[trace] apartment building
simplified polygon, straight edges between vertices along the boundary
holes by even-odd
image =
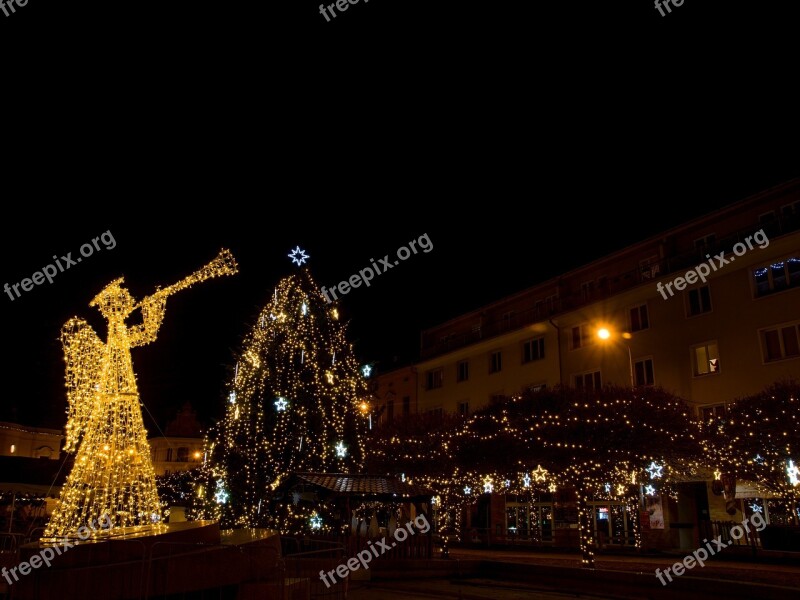
[[[191,405],[187,402],[177,414],[176,418],[167,425],[162,436],[148,438],[151,452],[151,457],[156,475],[169,475],[177,472],[190,470],[201,465],[203,460],[203,435],[201,426]]]
[[[387,372],[378,374],[375,378],[375,382],[372,394],[373,409],[378,423],[386,423],[418,412],[417,401],[418,384],[416,367],[412,366],[404,366]]]
[[[426,330],[421,333],[421,360],[416,364],[418,412],[469,413],[524,390],[559,384],[592,389],[608,383],[639,386],[659,385],[688,401],[699,418],[711,418],[734,399],[757,392],[779,379],[800,379],[800,180],[793,180],[691,221],[571,271]],[[575,507],[566,489],[534,500],[495,493],[481,495],[463,524],[477,535],[524,537],[546,544],[577,545],[577,525],[563,516]],[[746,482],[736,482],[737,514],[729,515],[709,476],[679,484],[677,499],[642,496],[642,506],[657,513],[646,521],[654,525],[643,532],[646,547],[696,548],[711,521],[743,520],[748,509],[745,500],[753,495]],[[624,545],[633,544],[632,516],[622,502],[592,501],[596,537]]]
[[[527,388],[561,384],[579,387],[597,387],[606,383],[662,386],[691,403],[701,416],[710,415],[732,399],[755,392],[778,379],[800,376],[800,180],[793,180],[629,247],[560,276],[424,331],[421,337],[421,359],[417,367],[419,411],[469,412]]]
[[[61,430],[29,426],[8,422],[0,422],[0,456],[6,456],[36,458],[45,458],[56,460],[60,459],[61,447],[65,437]]]

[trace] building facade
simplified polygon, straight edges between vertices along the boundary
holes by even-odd
[[[65,437],[61,430],[27,426],[8,422],[0,422],[0,456],[7,456],[33,458],[45,458],[56,460],[60,459],[61,447]]]
[[[151,457],[156,475],[169,475],[177,472],[190,470],[201,465],[203,460],[203,433],[195,412],[187,402],[173,421],[169,423],[165,429],[164,436],[154,437],[147,439],[151,449]]]
[[[422,332],[417,391],[419,412],[469,413],[526,390],[563,385],[593,389],[608,384],[661,387],[687,401],[699,419],[707,419],[724,412],[726,404],[783,379],[800,380],[800,180],[793,180],[673,229]],[[731,515],[709,476],[680,484],[678,499],[642,497],[643,515],[630,515],[623,503],[599,502],[593,507],[596,538],[624,545],[633,543],[633,517],[653,525],[644,532],[647,547],[696,548],[705,532],[702,526],[715,520],[743,520],[747,515],[747,499],[753,492],[744,484],[736,488],[737,513]],[[502,537],[526,535],[539,543],[577,542],[577,525],[557,521],[570,502],[562,490],[534,501],[487,493],[479,499],[466,523],[474,534]]]

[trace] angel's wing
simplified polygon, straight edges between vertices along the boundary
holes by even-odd
[[[83,434],[95,402],[97,389],[100,379],[104,350],[104,344],[86,321],[74,317],[61,328],[61,339],[65,354],[66,370],[66,382],[68,402],[68,419],[66,427],[66,438],[65,451],[74,453]]]

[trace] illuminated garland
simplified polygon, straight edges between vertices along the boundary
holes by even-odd
[[[593,393],[565,388],[526,393],[475,413],[467,420],[445,420],[437,427],[422,429],[413,421],[394,423],[375,432],[370,463],[376,470],[401,471],[440,493],[441,499],[437,517],[439,525],[458,526],[466,505],[473,504],[484,492],[526,495],[551,494],[557,490],[574,489],[577,495],[581,549],[585,566],[592,566],[595,546],[589,501],[604,499],[623,501],[633,515],[638,513],[639,485],[656,481],[661,495],[675,495],[671,480],[700,472],[704,465],[699,424],[691,420],[688,405],[659,389],[632,390],[610,386]],[[655,462],[661,467],[661,476],[654,481],[647,469]],[[632,519],[636,546],[641,543],[637,517]]]

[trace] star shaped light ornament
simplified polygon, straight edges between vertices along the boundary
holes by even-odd
[[[320,516],[316,514],[310,519],[311,526],[313,530],[314,529],[317,530],[321,528],[322,524],[322,520]]]
[[[467,495],[471,494],[471,490],[472,491],[470,486],[465,486],[464,489],[464,494]]]
[[[750,507],[753,513],[763,513],[763,507],[757,503],[755,501],[754,503],[750,505]]]
[[[339,441],[335,447],[336,453],[338,457],[345,457],[347,453],[347,450],[345,446],[342,441]]]
[[[286,411],[285,410],[288,404],[285,398],[282,397],[278,397],[276,401],[274,403],[278,412]]]
[[[649,474],[651,479],[659,478],[662,476],[662,472],[663,466],[659,465],[658,466],[653,460],[650,465],[646,470],[647,470]]]
[[[295,263],[299,266],[303,264],[310,256],[306,254],[305,250],[301,250],[298,245],[288,256],[293,260],[291,261]]]
[[[544,469],[542,469],[541,465],[537,465],[537,469],[531,472],[537,482],[541,482],[545,481],[548,471]]]
[[[490,479],[487,478],[484,483],[484,493],[492,493],[493,489],[493,485]]]
[[[555,483],[551,483],[548,488],[551,493],[555,493],[557,489],[557,487]]]
[[[800,479],[798,479],[798,475],[800,475],[800,469],[793,463],[792,459],[789,459],[787,465],[786,471],[792,485],[795,486],[800,482]]]
[[[649,495],[655,495],[655,488],[651,485],[647,485],[645,488],[646,493]]]
[[[523,484],[525,488],[531,487],[530,486],[531,480],[530,476],[526,473],[523,478]]]

